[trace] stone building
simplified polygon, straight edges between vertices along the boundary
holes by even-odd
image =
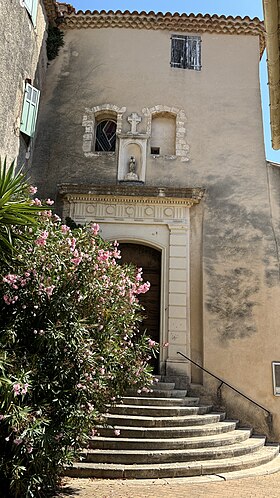
[[[153,283],[151,293],[146,295],[147,330],[162,344],[169,341],[169,348],[161,348],[157,370],[176,380],[178,386],[189,381],[197,391],[215,397],[220,383],[180,356],[181,352],[226,381],[271,412],[273,416],[272,437],[280,439],[278,362],[280,358],[279,324],[280,272],[279,251],[278,192],[267,169],[264,151],[258,66],[264,47],[263,24],[257,19],[178,14],[80,11],[64,15],[60,26],[64,31],[65,46],[49,67],[45,89],[42,96],[36,145],[31,173],[41,195],[55,198],[57,208],[64,217],[69,216],[77,223],[99,222],[104,238],[120,241],[125,261],[132,261],[144,268],[144,276]],[[223,401],[232,415],[267,431],[266,412],[225,387],[221,388]]]
[[[39,108],[40,92],[44,82],[47,65],[46,42],[48,24],[54,22],[58,15],[58,8],[55,0],[0,0],[0,30],[1,38],[0,61],[0,93],[1,97],[0,106],[0,155],[3,159],[6,155],[9,162],[18,158],[18,164],[26,163],[31,157],[34,147],[34,142],[36,130],[36,120]]]

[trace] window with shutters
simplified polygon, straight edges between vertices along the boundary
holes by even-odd
[[[20,130],[21,132],[30,137],[33,137],[35,132],[38,110],[40,94],[40,91],[28,83],[26,83],[22,113],[21,117]]]
[[[184,69],[201,70],[201,36],[189,36],[173,35],[171,38],[171,67],[183,68]]]
[[[36,26],[37,10],[38,4],[38,0],[24,0],[24,5],[26,9],[29,14],[31,19],[34,26],[35,28]]]

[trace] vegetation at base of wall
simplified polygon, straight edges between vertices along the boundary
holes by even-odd
[[[141,307],[136,296],[148,290],[149,284],[143,282],[141,269],[117,264],[120,257],[117,242],[110,244],[103,241],[99,234],[99,228],[96,224],[86,227],[72,230],[50,211],[43,210],[37,227],[25,229],[29,236],[16,243],[16,250],[7,270],[7,262],[1,267],[0,302],[0,387],[1,391],[0,410],[0,478],[1,492],[8,498],[42,498],[53,494],[64,466],[71,463],[81,449],[96,432],[95,425],[103,423],[102,416],[108,404],[114,404],[129,387],[147,390],[151,387],[152,375],[149,360],[157,345],[146,336],[139,334],[138,327],[141,320]]]
[[[48,61],[49,60],[53,60],[58,55],[60,47],[64,46],[64,39],[63,41],[64,33],[58,27],[54,26],[49,26],[48,31],[48,35],[46,44]]]
[[[36,193],[36,188],[29,185],[28,181],[22,171],[15,173],[15,160],[9,166],[5,157],[4,161],[0,161],[0,248],[2,255],[6,257],[14,252],[14,244],[16,240],[21,240],[29,237],[29,232],[21,229],[35,227],[41,211],[41,202],[37,205],[37,200],[30,201],[30,192]]]

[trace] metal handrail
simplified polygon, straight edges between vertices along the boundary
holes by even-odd
[[[221,383],[217,389],[217,393],[221,388],[224,384],[225,385],[239,394],[252,403],[260,408],[267,413],[268,422],[271,427],[272,421],[272,413],[267,409],[237,389],[235,388],[227,382],[222,379],[203,367],[184,354],[180,352],[176,353],[182,356],[193,364],[200,368],[202,370],[207,373],[221,382]]]

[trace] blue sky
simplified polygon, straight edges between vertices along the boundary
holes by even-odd
[[[120,0],[116,1],[106,0],[72,0],[72,5],[78,10],[120,10],[155,11],[168,12],[213,14],[223,15],[258,17],[263,20],[262,0],[171,0],[146,0],[142,1],[138,0]],[[271,147],[271,141],[269,119],[269,106],[267,80],[266,60],[266,54],[264,54],[260,66],[260,76],[263,106],[264,136],[267,159],[275,162],[280,163],[280,151],[274,151]]]

